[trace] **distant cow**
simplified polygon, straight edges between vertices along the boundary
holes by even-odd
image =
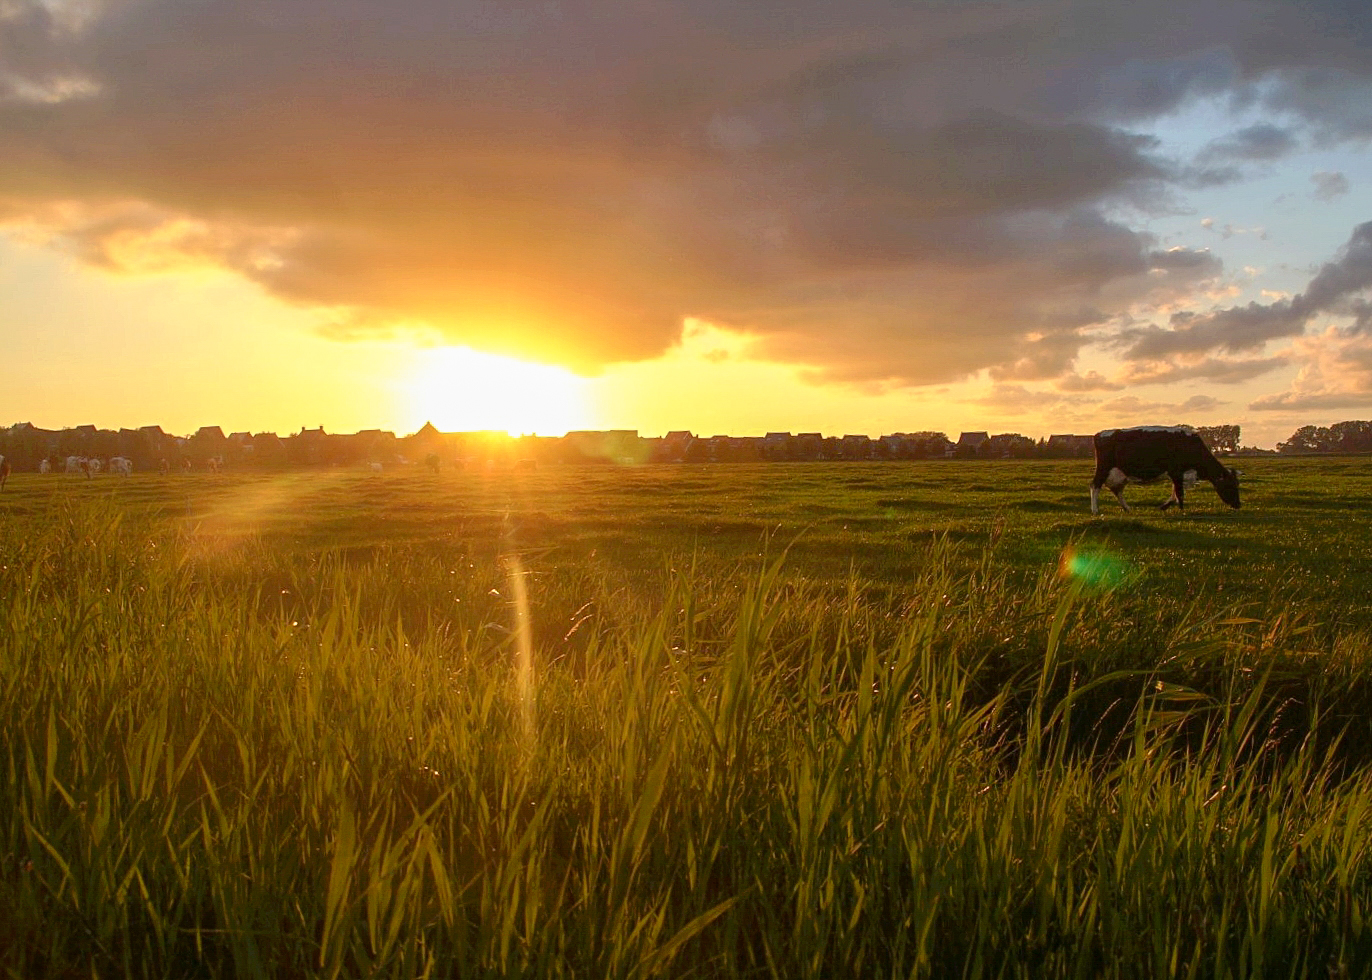
[[[1188,427],[1144,427],[1104,430],[1096,434],[1093,440],[1096,466],[1090,493],[1092,514],[1099,514],[1098,497],[1102,485],[1111,490],[1126,511],[1131,510],[1123,498],[1122,490],[1129,481],[1148,483],[1166,474],[1172,482],[1172,497],[1161,506],[1164,511],[1174,504],[1184,511],[1184,494],[1189,471],[1195,471],[1192,480],[1202,478],[1211,481],[1222,500],[1232,508],[1240,508],[1238,473],[1223,466],[1214,456],[1199,435]]]
[[[130,476],[133,470],[133,465],[132,460],[126,457],[117,456],[110,459],[108,465],[108,472],[112,475]]]
[[[50,460],[46,458],[41,459],[39,465],[39,474],[46,474],[50,473],[52,468]]]
[[[10,475],[12,467],[6,456],[0,455],[0,491],[2,491]]]

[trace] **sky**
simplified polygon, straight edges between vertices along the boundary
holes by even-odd
[[[1325,0],[1107,0],[760,0],[0,0],[0,424],[162,426],[167,432],[386,428],[495,429],[552,434],[585,427],[746,435],[775,430],[845,433],[980,429],[1038,436],[1132,424],[1241,424],[1244,444],[1272,447],[1300,426],[1372,416],[1372,3]]]

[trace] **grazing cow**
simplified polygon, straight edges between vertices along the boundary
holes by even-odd
[[[41,459],[39,465],[39,474],[47,474],[51,472],[52,466],[50,460],[46,458]]]
[[[65,458],[65,471],[69,474],[74,474],[79,473],[85,475],[89,480],[93,475],[93,471],[92,462],[88,457],[72,455]]]
[[[379,462],[370,462],[368,465],[369,470],[372,472],[378,473],[382,472],[383,468],[382,464]]]
[[[103,462],[97,457],[92,457],[87,460],[88,470],[88,475],[99,474],[103,468]]]
[[[0,491],[3,491],[5,485],[10,475],[12,467],[6,456],[0,455]]]
[[[132,460],[126,457],[118,456],[110,458],[108,465],[108,472],[112,475],[121,475],[127,477],[131,475],[133,468]]]
[[[1184,511],[1184,496],[1188,471],[1211,482],[1222,500],[1232,508],[1240,508],[1238,473],[1225,467],[1217,460],[1194,430],[1184,426],[1166,427],[1145,426],[1133,428],[1102,430],[1093,439],[1096,465],[1090,493],[1092,515],[1099,514],[1098,497],[1102,485],[1111,490],[1126,511],[1131,510],[1123,499],[1122,490],[1128,481],[1147,483],[1165,474],[1171,479],[1172,497],[1161,506],[1164,511],[1174,504]]]

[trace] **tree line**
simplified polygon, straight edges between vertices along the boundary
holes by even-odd
[[[1327,427],[1308,425],[1297,429],[1288,440],[1278,443],[1278,451],[1286,454],[1356,452],[1372,452],[1372,421],[1354,421],[1339,422]]]

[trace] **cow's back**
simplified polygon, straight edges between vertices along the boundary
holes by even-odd
[[[1174,471],[1179,473],[1196,467],[1196,461],[1209,454],[1203,441],[1193,430],[1181,427],[1146,427],[1104,430],[1094,436],[1094,445],[1098,467],[1118,469],[1130,479],[1140,482],[1147,482]]]

